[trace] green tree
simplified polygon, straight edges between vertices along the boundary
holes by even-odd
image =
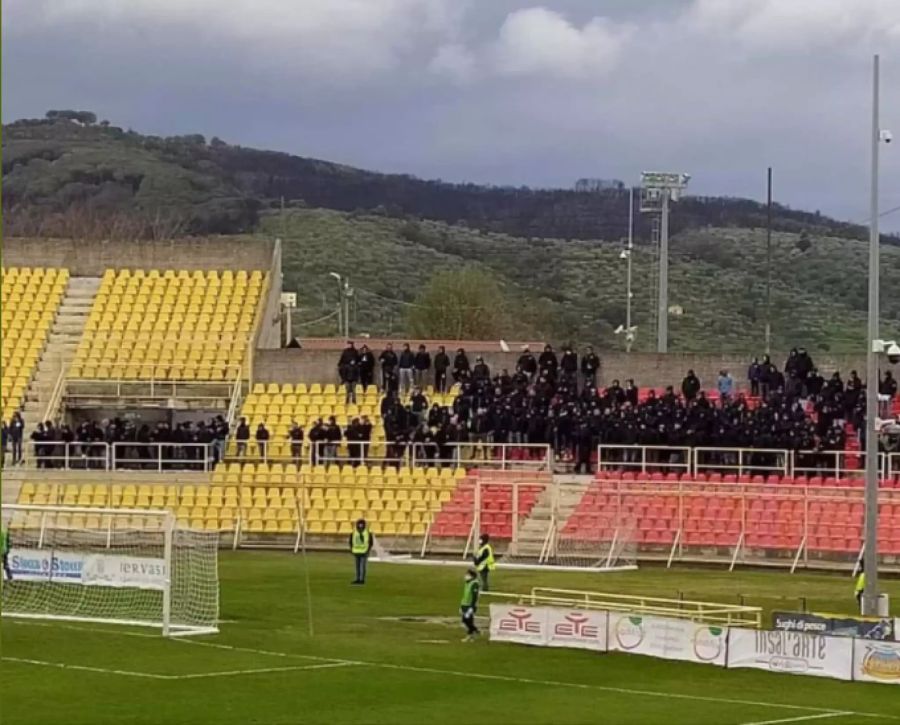
[[[88,125],[96,123],[97,119],[96,114],[90,111],[80,111],[67,109],[65,110],[50,110],[46,112],[45,117],[50,120],[64,119],[77,121]]]
[[[453,339],[496,339],[502,337],[508,318],[508,300],[496,280],[488,273],[476,267],[468,267],[436,273],[416,300],[415,306],[409,308],[408,321],[410,332],[414,337]]]

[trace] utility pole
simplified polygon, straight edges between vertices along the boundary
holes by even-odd
[[[879,287],[879,243],[878,204],[879,170],[879,145],[881,138],[879,111],[879,55],[873,57],[872,114],[869,257],[868,280],[868,322],[867,345],[866,416],[865,485],[865,531],[864,548],[865,586],[863,594],[862,611],[863,615],[875,615],[877,611],[878,595],[878,572],[877,533],[879,468],[878,463],[878,440],[876,428],[878,399],[879,370],[878,359],[881,350],[875,350],[875,341],[879,339],[880,292]]]
[[[768,167],[767,176],[767,220],[766,243],[766,264],[767,274],[766,278],[765,309],[766,320],[765,327],[765,350],[766,354],[771,354],[771,288],[772,266],[771,230],[772,220],[772,167]]]

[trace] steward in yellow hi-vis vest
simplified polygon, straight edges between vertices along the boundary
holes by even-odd
[[[473,560],[476,569],[481,579],[481,587],[482,591],[489,591],[489,573],[495,569],[496,565],[493,551],[488,534],[482,534],[479,539],[479,546]]]
[[[862,562],[860,562],[860,566],[859,573],[856,579],[855,586],[855,597],[858,603],[861,612],[862,610],[862,599],[865,591],[866,577]]]
[[[364,584],[366,577],[367,559],[374,543],[374,536],[368,528],[366,521],[360,518],[356,523],[354,531],[351,533],[349,541],[350,550],[354,557],[355,563],[356,577],[352,584]]]

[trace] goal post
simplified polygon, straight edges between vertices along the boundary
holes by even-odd
[[[218,583],[218,533],[179,527],[172,511],[155,509],[118,509],[33,505],[10,505],[3,508],[9,534],[9,580],[5,571],[2,592],[2,616],[9,617],[116,624],[159,628],[164,637],[214,633],[218,631],[219,588]]]

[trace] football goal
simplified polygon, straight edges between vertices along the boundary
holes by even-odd
[[[161,510],[84,508],[80,507],[11,505],[3,508],[10,536],[8,558],[10,581],[5,571],[2,592],[2,616],[156,627],[166,636],[217,633],[219,599],[217,561],[218,533],[179,528],[171,511]]]

